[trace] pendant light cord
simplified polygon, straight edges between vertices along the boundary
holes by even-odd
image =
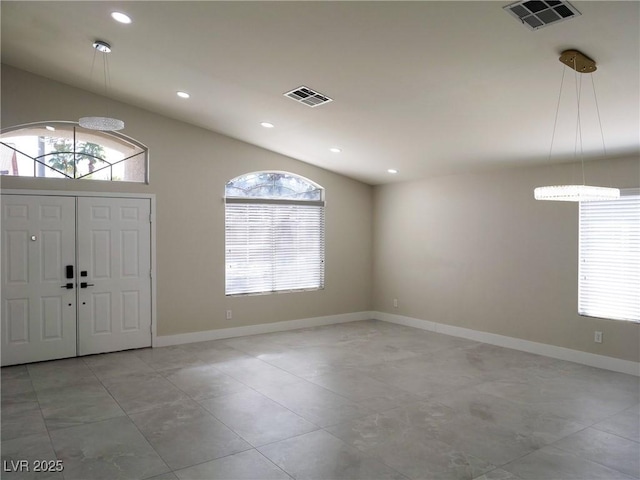
[[[550,148],[549,151],[548,160],[549,164],[551,162],[552,152],[555,137],[558,118],[562,92],[566,69],[565,66],[562,71],[561,83],[560,86],[558,97],[556,110],[553,129]]]
[[[97,53],[97,49],[94,48],[91,67],[90,74],[90,83],[94,82],[93,81],[93,74],[95,63]]]
[[[593,74],[590,75],[593,90],[594,94],[594,98],[598,120],[601,136],[603,151],[604,158],[606,159],[607,155],[603,130],[601,120],[597,97]]]
[[[103,70],[104,89],[105,105],[105,112],[108,117],[109,112],[108,97],[108,92],[110,76],[109,74],[107,52],[100,52],[102,56]],[[93,80],[93,73],[95,66],[96,61],[96,57],[100,50],[94,47],[94,54],[92,58],[91,70],[90,71],[90,84]]]
[[[576,64],[576,57],[574,57],[574,65],[576,88],[577,114],[576,137],[574,151],[574,156],[577,151],[578,140],[579,138],[580,150],[580,155],[582,178],[582,184],[586,186],[585,177],[583,147],[582,132],[581,127],[580,104],[581,97],[582,79],[578,72]],[[580,79],[578,82],[578,77]]]
[[[108,118],[109,113],[108,90],[109,87],[108,82],[109,77],[108,64],[108,56],[107,58],[108,53],[102,52],[103,58],[104,81],[105,88],[104,86],[104,94],[106,105],[106,109],[105,111]]]
[[[107,71],[107,59],[106,54],[103,54],[103,67],[104,87],[104,92],[105,98],[107,95],[107,76],[108,78]]]

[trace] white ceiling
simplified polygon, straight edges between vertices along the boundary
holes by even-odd
[[[567,48],[577,48],[598,62],[594,77],[608,157],[640,153],[640,3],[636,1],[572,1],[582,16],[532,32],[501,8],[510,2],[485,1],[457,2],[284,2],[142,1],[46,2],[2,1],[2,62],[84,89],[102,92],[104,87],[95,74],[91,81],[92,41],[102,39],[113,45],[109,60],[112,98],[197,125],[372,184],[491,168],[547,162],[563,66],[557,58]],[[552,161],[571,160],[575,146],[575,90],[567,90],[576,75],[568,68]],[[581,75],[584,81],[582,115],[585,159],[603,154],[589,75]],[[313,109],[286,98],[281,94],[303,84],[334,98],[334,102]],[[134,21],[129,25],[117,24],[109,15],[114,10],[126,12]],[[180,89],[191,93],[190,100],[182,100],[174,94]],[[273,122],[277,128],[263,129],[261,121]],[[339,155],[328,151],[335,145],[343,150]],[[388,167],[400,170],[398,175],[387,174]]]

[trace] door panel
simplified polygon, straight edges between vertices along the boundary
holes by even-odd
[[[78,330],[80,355],[151,346],[151,312],[150,199],[82,197],[78,199],[78,268],[80,272],[88,272],[86,277],[80,277],[79,281],[87,284],[86,288],[79,288],[79,317]]]
[[[75,197],[2,195],[2,319],[1,323],[2,365],[7,365],[76,356],[76,288],[68,289],[61,287],[76,280],[65,278],[65,266],[75,264]]]
[[[150,200],[118,198],[2,195],[2,321],[1,325],[2,365],[8,365],[151,346],[151,301]],[[66,265],[74,266],[75,278],[66,279]],[[62,288],[70,283],[73,289]],[[86,271],[86,276],[80,276],[80,271]]]

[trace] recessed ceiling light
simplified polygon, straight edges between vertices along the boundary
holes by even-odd
[[[387,172],[391,174],[397,174],[398,172],[398,170],[394,169],[388,169]]]
[[[273,124],[269,122],[262,122],[259,124],[265,128],[274,128],[274,124]]]
[[[333,147],[329,149],[332,153],[340,153],[342,150],[341,149],[336,147]]]
[[[56,130],[55,127],[48,125],[44,127],[46,128],[46,130],[50,131],[54,131]]]
[[[111,17],[115,20],[120,23],[126,24],[130,24],[132,22],[131,18],[127,15],[121,12],[111,12]]]
[[[187,93],[182,91],[179,91],[175,94],[181,98],[188,99],[186,98],[190,98],[190,94]]]

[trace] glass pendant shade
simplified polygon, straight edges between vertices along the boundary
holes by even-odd
[[[122,120],[106,117],[92,116],[90,117],[83,117],[79,119],[79,125],[83,128],[94,130],[105,131],[115,131],[120,130],[124,128],[124,123]]]
[[[534,188],[534,198],[537,200],[563,201],[571,201],[575,202],[611,200],[620,198],[620,190],[616,188],[582,185],[557,185],[555,186],[546,186]]]

